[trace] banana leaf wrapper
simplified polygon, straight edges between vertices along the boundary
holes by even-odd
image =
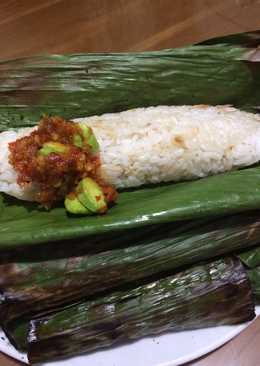
[[[72,95],[73,93],[83,91],[83,88],[79,91],[76,77],[77,71],[73,74],[77,67],[77,57],[81,58],[87,55],[73,55],[71,56],[72,65],[71,69],[65,65],[68,59],[58,56],[43,57],[5,62],[1,63],[1,76],[3,83],[3,88],[1,91],[1,108],[2,112],[1,129],[13,128],[26,125],[33,125],[42,113],[59,114],[63,111],[62,115],[68,118],[96,113],[101,113],[104,111],[115,111],[132,107],[161,104],[161,100],[153,91],[146,101],[141,98],[136,102],[129,98],[125,104],[121,101],[117,102],[116,99],[120,93],[115,93],[116,97],[115,100],[109,100],[106,106],[102,100],[96,110],[98,112],[93,112],[93,102],[88,112],[89,106],[83,103],[83,108],[80,112],[81,104],[74,101],[80,96],[80,93]],[[184,86],[182,92],[179,86],[184,81],[183,76],[188,75],[187,69],[178,73],[175,69],[175,74],[180,77],[180,82],[175,84],[179,87],[175,89],[175,96],[166,87],[168,99],[164,97],[163,104],[178,104],[207,103],[211,104],[230,103],[238,107],[251,110],[257,108],[255,103],[257,99],[258,68],[256,63],[251,62],[249,56],[248,49],[241,47],[232,47],[225,45],[219,45],[214,49],[202,47],[200,55],[200,48],[196,45],[196,49],[191,47],[187,48],[188,53],[195,51],[192,56],[194,56],[194,69],[198,70],[198,64],[195,60],[197,58],[201,60],[203,53],[209,59],[204,63],[199,62],[200,71],[202,71],[201,67],[204,67],[204,72],[192,72],[196,79],[201,78],[203,88],[198,88],[199,92],[189,94],[191,90],[184,87],[188,84],[183,83]],[[20,205],[14,204],[4,197],[4,203],[1,208],[4,212],[4,206],[13,206],[9,212],[12,216],[12,210],[16,205],[14,214],[35,213],[35,207],[28,206],[23,210],[19,211]],[[180,70],[189,65],[186,55],[179,57],[177,64],[181,64]],[[35,242],[49,240],[48,235],[43,240],[43,235],[39,238],[34,231],[28,239],[32,239],[35,235]],[[95,57],[104,56],[112,56],[112,59],[106,58],[105,59],[109,68],[109,61],[113,60],[114,56],[121,58],[121,55],[91,55]],[[74,77],[75,82],[69,93],[67,81],[71,82]],[[57,84],[58,86],[55,93],[55,82],[51,84],[54,80],[56,76],[61,76]],[[220,73],[216,79],[216,71],[212,66],[218,64]],[[53,69],[52,78],[49,78],[50,70],[43,72],[46,66]],[[211,63],[211,68],[212,74],[207,73],[207,62]],[[98,76],[107,75],[112,80],[111,75],[105,73],[103,68]],[[56,67],[57,59],[61,60],[62,68]],[[61,103],[57,102],[62,93],[65,98]],[[148,76],[142,85],[148,86],[147,81],[152,81]],[[165,59],[169,58],[171,50],[165,52]],[[50,235],[51,239],[60,239],[62,235],[58,236]],[[159,59],[157,54],[152,52],[151,57],[155,56],[154,60]],[[94,70],[90,68],[84,70],[91,74]],[[22,233],[16,231],[16,238],[19,238]],[[144,54],[143,60],[148,56],[149,60],[149,54]],[[226,76],[230,76],[234,78],[230,81]],[[27,239],[21,239],[24,245]],[[79,78],[84,79],[79,71]],[[130,81],[126,79],[123,76],[122,81]],[[221,64],[222,57],[226,60]],[[4,238],[2,243],[6,243],[6,238]],[[135,55],[123,55],[127,56],[135,57]],[[105,106],[106,110],[102,110],[102,106]],[[111,101],[111,110],[108,108]],[[10,236],[7,241],[10,245]],[[22,69],[25,74],[20,74]],[[95,76],[95,80],[101,80]],[[190,75],[190,81],[194,80]],[[235,79],[238,83],[235,87]],[[253,208],[249,204],[248,209]],[[31,225],[37,224],[37,220]],[[125,69],[122,74],[126,75]],[[217,89],[222,92],[216,93]],[[182,48],[180,52],[186,51]],[[209,55],[210,51],[215,51]],[[213,93],[208,92],[213,89]],[[21,226],[25,223],[21,221]],[[193,62],[190,58],[190,63]],[[55,76],[55,69],[57,73]],[[213,80],[212,84],[209,83]],[[43,224],[49,224],[45,222]]]
[[[260,266],[252,269],[250,269],[248,271],[248,275],[250,280],[253,293],[254,297],[254,300],[256,304],[260,304]]]
[[[136,107],[164,104],[231,104],[242,109],[257,111],[260,94],[260,65],[255,56],[260,42],[256,35],[254,44],[238,41],[231,41],[229,37],[211,45],[198,45],[175,49],[152,52],[136,53],[59,55],[41,56],[0,62],[0,130],[35,125],[43,114],[60,115],[67,119],[108,112],[114,112]],[[4,195],[0,195],[0,251],[33,245],[37,243],[75,238],[158,223],[222,215],[260,208],[259,167],[243,171],[235,172],[194,182],[154,186],[120,193],[118,204],[109,211],[108,215],[101,217],[77,218],[68,216],[63,207],[58,207],[47,213],[35,204],[20,202]]]
[[[77,243],[69,245],[70,251],[66,250],[66,246],[63,242],[57,243],[56,247],[52,244],[41,246],[33,251],[17,252],[17,261],[0,265],[0,293],[1,297],[0,312],[0,320],[2,324],[7,324],[15,319],[28,314],[42,314],[48,310],[87,297],[167,271],[175,271],[181,267],[243,249],[249,248],[259,243],[260,231],[260,213],[256,212],[249,215],[242,214],[211,221],[194,221],[178,227],[168,224],[147,227],[137,230],[129,230],[113,236],[109,235],[97,237]],[[82,256],[78,254],[83,251]]]
[[[39,56],[0,62],[0,130],[36,124],[40,117],[44,114],[60,115],[66,118],[81,117],[109,112],[114,112],[132,108],[163,104],[233,104],[241,108],[246,105],[250,108],[254,107],[250,102],[257,92],[257,76],[260,71],[256,64],[253,70],[250,56],[260,42],[256,42],[252,48],[239,44],[229,43],[222,38],[221,43],[212,45],[198,45],[152,52],[133,53],[84,54]]]
[[[107,214],[102,216],[82,217],[70,217],[61,206],[48,211],[39,208],[35,205],[0,196],[0,252],[9,251],[23,247],[29,248],[39,243],[44,243],[57,240],[76,239],[87,236],[119,231],[126,229],[142,227],[148,225],[178,221],[221,216],[251,210],[256,210],[260,208],[260,167],[256,167],[248,169],[235,171],[210,177],[195,181],[175,184],[167,184],[142,188],[137,190],[131,190],[120,193],[117,205],[111,208]]]
[[[237,33],[229,35],[219,37],[215,37],[201,42],[197,44],[201,45],[207,45],[226,44],[230,45],[248,47],[252,48],[258,46],[260,42],[260,30],[254,30],[256,31],[252,31],[241,33]]]
[[[244,251],[238,255],[238,256],[243,263],[249,268],[254,268],[260,266],[260,246],[257,246],[249,250]]]
[[[134,340],[146,336],[157,334],[168,331],[178,331],[227,324],[235,324],[253,319],[254,315],[254,307],[250,285],[246,272],[240,261],[234,258],[225,258],[211,263],[195,266],[177,274],[155,280],[137,287],[114,292],[106,296],[79,303],[44,317],[21,323],[8,331],[8,335],[17,348],[22,349],[28,344],[28,355],[30,363],[44,362],[75,355]]]

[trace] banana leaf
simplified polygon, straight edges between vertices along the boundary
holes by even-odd
[[[243,33],[238,33],[220,37],[215,37],[199,43],[197,44],[204,45],[208,45],[225,44],[237,46],[239,45],[245,47],[253,48],[258,46],[260,41],[260,30],[255,30],[257,31],[251,31]]]
[[[0,197],[0,251],[23,246],[29,247],[37,243],[63,239],[78,238],[89,235],[111,232],[124,229],[141,227],[147,225],[176,221],[231,214],[260,208],[260,167],[231,172],[210,177],[195,181],[175,184],[167,184],[148,187],[136,190],[123,192],[119,195],[118,204],[109,210],[106,215],[90,217],[71,217],[60,207],[47,211],[40,209],[34,204],[21,202],[4,196]]]
[[[260,266],[260,247],[258,246],[252,249],[244,251],[238,255],[238,256],[243,263],[248,267],[250,268],[254,268]]]
[[[199,45],[165,51],[125,54],[87,54],[63,56],[59,55],[43,56],[0,62],[0,130],[23,126],[34,125],[43,113],[60,114],[66,118],[77,117],[106,112],[113,112],[132,107],[165,104],[190,104],[199,103],[218,104],[229,103],[241,108],[256,110],[258,101],[260,66],[258,62],[250,61],[250,49],[240,45],[220,44],[216,45]],[[206,179],[197,182],[150,187],[121,193],[117,205],[111,209],[106,216],[100,217],[77,218],[68,216],[62,207],[46,212],[36,205],[15,200],[3,195],[0,196],[0,251],[38,243],[73,238],[142,226],[150,224],[222,215],[260,208],[259,181],[260,173],[259,167],[245,171],[235,172]]]
[[[255,302],[256,304],[260,304],[260,267],[258,267],[248,270],[248,275],[250,280],[253,293]]]
[[[219,44],[217,45],[198,45],[182,48],[140,53],[54,55],[33,57],[0,62],[0,130],[8,129],[22,126],[35,125],[43,113],[59,115],[69,118],[119,111],[132,108],[163,104],[233,104],[242,109],[245,104],[249,109],[254,107],[250,101],[258,90],[257,76],[260,72],[258,64],[250,61],[249,49],[240,45]],[[250,64],[255,64],[253,70]]]
[[[258,106],[259,74],[259,66],[250,56],[256,51],[240,45],[231,46],[227,44],[195,46],[174,50],[136,54],[98,54],[61,56],[57,55],[36,57],[9,61],[0,63],[0,130],[23,126],[34,125],[43,113],[58,114],[68,118],[118,111],[133,107],[164,104],[193,104],[197,103],[216,104],[233,104],[239,108],[254,111]],[[222,215],[259,208],[260,204],[258,183],[260,171],[258,167],[222,175],[195,182],[148,187],[138,190],[121,193],[118,205],[111,210],[112,215],[92,218],[69,218],[61,207],[46,213],[33,204],[23,203],[2,195],[0,199],[0,250],[22,250],[38,243],[74,238],[95,234],[117,232],[120,236],[124,228],[136,228],[156,223],[164,223],[180,220]],[[36,280],[39,285],[45,276]],[[232,289],[230,300],[234,299]],[[47,342],[47,350],[52,341]],[[239,310],[237,316],[243,316]],[[92,243],[89,236],[88,245]],[[36,355],[39,350],[36,344]],[[253,47],[258,46],[257,41]],[[34,319],[31,324],[36,324]]]
[[[248,66],[251,70],[253,76],[254,82],[256,89],[252,94],[247,100],[242,108],[250,110],[253,104],[259,112],[259,97],[257,89],[259,89],[260,85],[260,76],[258,70],[258,64],[256,63],[260,61],[260,52],[259,48],[260,38],[260,30],[243,33],[233,34],[227,36],[221,37],[216,37],[199,43],[199,45],[209,46],[219,45],[219,44],[232,46],[239,47],[239,46],[245,49],[245,51],[247,47],[249,51],[246,57],[249,62]]]
[[[177,274],[154,280],[136,287],[117,291],[108,295],[76,304],[44,317],[22,322],[6,329],[8,336],[18,349],[24,349],[28,346],[28,355],[30,363],[44,362],[95,350],[153,334],[157,334],[167,331],[175,331],[227,324],[235,324],[249,320],[254,317],[254,307],[250,285],[246,272],[239,260],[230,258],[226,258],[207,264],[195,266]]]
[[[151,276],[160,274],[205,260],[251,247],[259,243],[260,239],[260,211],[249,214],[242,214],[211,221],[194,221],[177,228],[170,224],[156,225],[135,230],[127,230],[119,234],[92,237],[74,245],[70,244],[71,250],[66,250],[63,242],[55,246],[51,244],[31,250],[17,253],[17,261],[0,265],[0,292],[1,296],[0,311],[0,322],[5,325],[22,316],[34,314],[42,314],[50,309],[82,299],[113,288],[132,283]],[[103,251],[93,253],[93,247],[100,251],[103,246]]]

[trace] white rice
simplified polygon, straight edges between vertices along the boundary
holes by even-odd
[[[260,161],[260,116],[254,114],[243,112],[229,106],[160,106],[156,107],[134,109],[119,113],[107,114],[74,120],[78,122],[82,122],[92,127],[101,148],[102,176],[110,183],[119,188],[134,187],[149,183],[154,183],[195,179],[251,165]],[[33,129],[23,129],[18,132],[8,131],[0,134],[0,191],[22,199],[33,199],[34,195],[33,186],[22,190],[16,183],[17,175],[8,161],[8,143],[31,132]]]
[[[0,191],[23,200],[33,200],[34,198],[35,187],[29,184],[27,188],[22,188],[16,183],[17,179],[17,174],[9,162],[9,146],[8,148],[9,143],[17,139],[27,135],[31,133],[34,128],[23,128],[18,131],[5,131],[0,134]]]

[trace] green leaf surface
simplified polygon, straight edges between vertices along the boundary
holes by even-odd
[[[241,253],[238,256],[243,263],[248,267],[250,268],[254,268],[258,266],[260,266],[260,248],[259,246],[257,247]],[[253,232],[255,230],[253,226],[252,229]],[[260,243],[260,240],[259,241]]]
[[[239,45],[246,47],[256,47],[259,45],[260,39],[260,30],[255,30],[257,31],[253,31],[242,33],[238,33],[229,35],[222,37],[214,37],[214,38],[198,43],[201,45],[212,45],[222,43],[226,43],[226,44],[238,46]]]
[[[149,335],[157,334],[167,331],[175,331],[227,324],[235,324],[254,318],[254,305],[252,299],[250,286],[245,269],[238,260],[227,258],[213,262],[192,267],[176,274],[142,283],[137,286],[118,290],[91,300],[87,300],[62,308],[58,311],[32,320],[28,324],[28,320],[9,325],[6,329],[8,335],[17,348],[22,349],[27,348],[27,341],[29,345],[29,360],[33,363],[43,362],[91,351]]]
[[[99,235],[81,240],[70,241],[68,246],[63,240],[55,245],[51,243],[34,247],[14,255],[14,251],[10,251],[11,259],[0,265],[0,292],[1,296],[0,311],[0,323],[6,326],[18,318],[26,316],[38,316],[61,306],[116,288],[142,281],[153,276],[160,277],[189,265],[243,249],[247,249],[259,243],[260,231],[260,211],[245,213],[209,220],[196,220],[181,223],[146,226],[139,229],[126,230],[112,234]]]
[[[260,267],[258,267],[248,270],[248,277],[249,277],[255,301],[258,304],[260,304]]]
[[[66,213],[63,207],[55,208],[49,211],[39,209],[37,205],[16,200],[3,195],[0,202],[0,250],[21,245],[32,245],[40,242],[81,237],[88,235],[114,231],[122,229],[167,222],[222,215],[260,208],[260,167],[248,169],[226,173],[190,182],[153,186],[131,191],[122,192],[119,196],[118,202],[107,214],[93,217],[73,217]]]
[[[225,44],[209,46],[191,46],[183,48],[141,53],[126,53],[57,55],[41,56],[0,62],[0,130],[23,126],[34,125],[44,113],[70,118],[83,117],[89,115],[120,111],[132,108],[163,104],[179,105],[184,104],[233,104],[240,107],[246,106],[258,90],[255,75],[260,73],[260,66],[253,73],[248,62],[248,49],[243,47]]]
[[[260,67],[257,63],[248,61],[248,48],[224,43],[215,45],[200,45],[162,51],[138,53],[55,55],[34,57],[0,62],[0,131],[35,124],[43,113],[60,115],[66,118],[73,118],[107,112],[114,112],[131,108],[162,104],[225,104],[230,103],[242,109],[254,110],[259,100]],[[148,187],[133,191],[121,193],[117,204],[105,216],[87,217],[74,217],[67,215],[63,207],[56,208],[48,212],[33,204],[18,201],[4,196],[0,196],[0,250],[54,240],[77,238],[82,236],[158,223],[226,214],[260,208],[260,171],[256,168],[210,178],[195,182]]]

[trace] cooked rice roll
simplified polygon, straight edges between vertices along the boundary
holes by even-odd
[[[100,146],[101,175],[104,180],[118,188],[137,187],[146,184],[174,181],[175,182],[196,179],[252,165],[260,161],[260,115],[240,111],[230,106],[161,106],[135,109],[122,112],[77,119],[73,120],[91,127]],[[0,174],[0,191],[24,200],[34,200],[37,187],[33,184],[21,187],[17,182],[17,173],[9,161],[9,143],[29,134],[37,127],[23,129],[16,131],[5,131],[0,134],[0,149],[1,153]]]

